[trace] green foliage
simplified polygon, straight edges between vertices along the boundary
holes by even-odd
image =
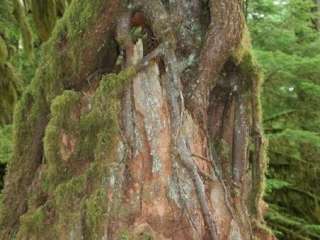
[[[3,180],[5,173],[5,167],[12,155],[12,125],[5,125],[0,127],[0,190],[3,188],[4,184]],[[1,208],[1,194],[0,196],[0,210]]]
[[[315,18],[314,3],[312,0],[281,0],[277,1],[269,0],[260,0],[253,2],[250,6],[250,13],[248,17],[250,29],[253,35],[253,40],[254,46],[262,50],[273,51],[279,50],[288,54],[294,53],[303,56],[315,56],[320,49],[318,35],[313,24],[313,19]]]
[[[267,180],[266,192],[268,193],[270,193],[274,190],[278,190],[281,189],[290,185],[288,182],[278,179],[274,179],[270,178],[268,179]]]
[[[0,31],[2,36],[1,37],[9,38],[11,39],[15,37],[16,33],[15,34],[16,27],[14,17],[12,13],[14,8],[12,2],[7,0],[0,0]]]
[[[13,0],[13,14],[20,28],[21,32],[22,39],[24,51],[29,55],[33,54],[32,53],[33,44],[32,41],[32,35],[30,27],[25,16],[24,9],[19,0]]]
[[[320,181],[320,164],[318,158],[320,154],[320,112],[319,108],[320,100],[320,33],[315,29],[314,20],[318,17],[314,2],[310,0],[259,0],[251,3],[248,21],[253,39],[256,57],[262,66],[265,78],[264,89],[262,99],[264,114],[264,125],[269,141],[268,156],[270,160],[269,165],[266,199],[271,205],[271,209],[268,214],[267,219],[279,239],[319,239],[320,218],[319,207],[320,188],[315,183]]]
[[[268,213],[266,217],[269,222],[271,222],[271,226],[274,227],[277,237],[281,239],[288,239],[296,240],[304,239],[302,240],[316,239],[320,239],[320,226],[316,224],[310,224],[303,219],[295,216],[289,215],[282,209],[275,205],[271,205]]]

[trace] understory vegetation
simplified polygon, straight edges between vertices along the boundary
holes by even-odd
[[[245,12],[253,44],[255,56],[263,70],[264,80],[262,97],[264,128],[269,142],[268,147],[268,166],[265,199],[269,205],[266,215],[267,224],[271,227],[278,239],[303,240],[320,239],[320,107],[320,45],[319,6],[313,0],[259,0],[251,1],[247,0]],[[3,187],[3,180],[6,166],[12,154],[13,114],[15,105],[21,94],[35,74],[41,48],[50,36],[57,21],[62,16],[70,1],[65,0],[47,1],[53,3],[47,5],[35,4],[41,2],[34,0],[18,1],[0,0],[0,179],[0,191]],[[98,189],[94,195],[84,203],[87,209],[94,209],[88,212],[98,215],[90,216],[88,226],[94,227],[99,219],[101,195],[106,194]],[[26,216],[23,220],[28,227],[28,222],[33,224],[41,220],[41,208],[36,216]],[[65,92],[66,97],[73,97],[77,100],[77,96],[73,96],[71,92]],[[49,153],[56,153],[51,149],[45,149]],[[51,137],[43,141],[49,141],[55,138]],[[48,169],[56,173],[58,169]],[[53,126],[51,134],[55,134]],[[59,107],[58,101],[54,107]],[[97,117],[92,114],[87,117]],[[49,128],[46,136],[50,134]],[[90,142],[95,143],[91,138]]]

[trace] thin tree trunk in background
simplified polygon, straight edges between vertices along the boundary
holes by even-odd
[[[73,1],[45,47],[43,59],[36,76],[18,106],[15,119],[15,152],[6,177],[0,232],[1,239],[9,239],[14,236],[19,239],[197,239],[273,239],[272,235],[263,227],[263,205],[262,197],[265,163],[259,96],[260,84],[259,70],[250,52],[250,41],[246,28],[242,11],[242,2],[237,0],[203,1],[177,0],[173,1],[145,0],[122,1],[114,0],[92,2],[86,1]]]

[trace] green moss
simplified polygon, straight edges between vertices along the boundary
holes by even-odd
[[[39,234],[44,232],[46,228],[45,220],[46,218],[46,214],[43,208],[39,206],[39,208],[32,212],[24,215],[20,218],[21,223],[21,227],[17,236],[17,239],[23,239],[31,235],[29,234],[31,233],[39,236]]]
[[[86,183],[86,178],[83,174],[83,176],[74,177],[70,180],[60,184],[57,187],[52,193],[51,198],[46,203],[35,210],[30,209],[26,214],[21,217],[21,224],[17,238],[18,239],[40,239],[44,238],[53,239],[57,239],[62,236],[68,234],[74,230],[77,231],[75,226],[80,223],[81,216],[80,207],[85,195],[87,182]]]
[[[45,158],[48,164],[48,169],[46,179],[43,184],[54,189],[56,184],[67,179],[72,176],[73,166],[75,162],[86,161],[101,161],[110,158],[108,162],[112,162],[112,158],[110,153],[114,151],[119,131],[118,120],[118,116],[120,105],[118,94],[123,87],[126,81],[134,75],[134,71],[130,68],[118,74],[112,74],[104,76],[92,100],[88,99],[89,112],[85,112],[74,119],[75,112],[80,112],[80,94],[72,91],[66,91],[61,95],[55,98],[51,105],[51,118],[46,128],[44,142]],[[62,134],[73,138],[75,146],[74,152],[68,158],[67,163],[61,154],[61,138]]]
[[[134,69],[129,68],[117,74],[108,74],[103,77],[92,101],[92,110],[87,114],[81,117],[80,125],[81,131],[81,143],[80,141],[81,157],[94,158],[98,161],[104,159],[115,145],[117,141],[116,137],[119,132],[119,127],[118,116],[120,108],[120,103],[118,95],[123,88],[125,84],[135,73]]]
[[[121,230],[117,239],[118,240],[155,240],[151,233],[146,232],[138,233],[137,235],[135,232],[134,234],[132,230],[127,230],[127,229],[125,230]]]
[[[251,81],[260,81],[260,85],[262,80],[263,80],[262,71],[259,65],[258,64],[256,59],[251,51],[243,55],[242,61],[239,66],[242,74],[249,77],[249,82],[251,78]]]
[[[262,144],[255,144],[254,157],[252,164],[252,181],[253,183],[251,193],[251,202],[250,206],[253,214],[258,215],[259,219],[260,218],[264,217],[260,215],[260,202],[261,202],[265,191],[266,185],[266,179],[265,177],[267,168],[268,160],[266,151],[268,143],[266,139],[262,136],[261,143]]]
[[[239,46],[233,52],[231,56],[232,59],[235,64],[238,65],[242,64],[243,62],[244,57],[248,55],[252,48],[251,41],[250,33],[246,26],[245,25],[245,29],[244,29],[242,38]]]
[[[14,149],[13,153],[15,158],[18,156],[23,155],[24,152],[30,150],[30,145],[31,147],[33,139],[36,134],[36,126],[40,127],[39,126],[41,120],[43,120],[43,114],[47,112],[46,103],[43,99],[41,95],[37,92],[38,88],[37,85],[29,85],[25,91],[23,95],[17,104],[15,110],[14,118],[13,141]],[[27,158],[31,157],[30,155],[25,157]],[[26,145],[26,142],[31,143]]]
[[[1,165],[8,163],[12,155],[12,125],[5,125],[1,127],[0,128],[0,164],[3,164]],[[0,187],[2,187],[2,183],[0,183]]]
[[[118,240],[131,240],[130,235],[128,231],[121,231],[119,235]]]
[[[134,68],[130,67],[126,69],[117,74],[108,74],[103,76],[102,80],[103,80],[102,84],[101,91],[106,92],[110,92],[110,90],[114,90],[115,92],[116,93],[123,88],[123,87],[127,82],[130,79],[136,74],[136,70]]]
[[[83,59],[82,55],[87,52],[83,50],[90,47],[95,48],[97,46],[90,46],[91,42],[89,41],[79,41],[79,36],[82,36],[86,30],[90,29],[89,25],[90,26],[95,23],[97,18],[103,9],[102,5],[105,4],[105,1],[100,0],[96,1],[72,1],[65,12],[62,19],[57,22],[55,27],[52,32],[52,38],[48,40],[51,49],[48,49],[54,56],[56,49],[51,47],[56,45],[56,43],[64,44],[68,44],[68,53],[66,53],[68,60],[63,63],[69,65],[64,70],[70,69],[73,73],[80,72],[80,68],[83,67]],[[62,39],[57,42],[56,39]],[[106,35],[106,40],[108,39]],[[70,76],[74,74],[70,74]]]
[[[258,216],[258,218],[262,218],[259,208],[263,195],[265,187],[265,177],[267,165],[266,148],[267,150],[267,141],[263,135],[262,120],[261,95],[260,97],[263,78],[261,70],[251,50],[243,55],[242,61],[239,66],[243,78],[247,81],[246,85],[248,90],[250,88],[250,96],[247,96],[249,101],[251,102],[251,108],[249,112],[252,117],[253,129],[252,135],[249,140],[249,144],[253,158],[252,163],[252,179],[251,202],[250,207],[253,214]]]
[[[85,77],[94,71],[100,57],[92,58],[91,66],[82,64],[86,60],[83,55],[92,50],[91,54],[95,54],[92,49],[103,47],[109,40],[107,29],[100,38],[88,38],[86,42],[83,41],[84,30],[91,31],[89,26],[96,27],[97,17],[102,17],[102,12],[112,1],[73,1],[61,20],[57,23],[48,40],[43,46],[41,57],[41,65],[38,69],[33,80],[26,90],[16,109],[14,125],[14,146],[12,160],[9,165],[7,178],[9,183],[6,188],[5,207],[0,222],[2,235],[3,230],[11,233],[24,209],[28,208],[27,203],[28,190],[41,163],[45,167],[43,184],[45,189],[55,193],[53,197],[58,208],[62,206],[63,199],[81,200],[81,197],[72,186],[76,187],[73,176],[83,175],[86,170],[86,166],[97,159],[114,161],[113,147],[118,142],[117,135],[119,128],[118,124],[119,100],[118,95],[132,72],[129,68],[118,75],[108,75],[104,77],[91,105],[89,112],[84,111],[77,113],[79,117],[73,118],[73,105],[77,111],[82,109],[77,107],[77,100],[82,97],[80,93],[70,92],[64,92],[64,89],[84,89],[86,84]],[[62,130],[76,141],[74,152],[66,161],[62,160],[59,147],[61,143],[60,134]],[[79,220],[81,213],[77,210],[58,217],[59,227],[63,228],[63,222],[68,220],[68,216],[75,215]],[[69,182],[71,196],[60,197],[68,191],[69,185],[63,186]],[[44,136],[44,158],[42,154],[42,140]],[[80,149],[87,143],[91,144],[89,148]],[[72,203],[78,208],[80,203],[76,202]]]
[[[0,35],[0,64],[4,64],[7,60],[8,56],[8,52],[6,44],[3,38]]]
[[[3,195],[0,191],[0,215],[2,215],[3,211]]]
[[[72,2],[69,7],[67,13],[66,11],[66,16],[68,19],[67,26],[68,32],[68,36],[71,40],[72,39],[77,35],[83,33],[83,32],[88,26],[92,24],[93,20],[97,17],[102,10],[100,5],[104,2],[101,0],[99,0],[94,2],[90,1]],[[79,18],[79,13],[81,10],[81,15]]]
[[[58,16],[62,16],[65,11],[65,8],[66,10],[68,4],[66,0],[56,0],[56,8],[57,14]]]
[[[90,9],[94,3],[87,1],[78,2],[74,1],[67,9],[62,19],[58,20],[51,34],[51,37],[44,43],[41,55],[43,64],[38,70],[37,78],[45,79],[47,80],[41,83],[41,84],[46,93],[47,102],[51,102],[57,95],[61,94],[66,85],[72,84],[71,79],[77,78],[77,74],[83,66],[80,59],[83,53],[82,49],[88,47],[85,42],[81,40],[82,32],[77,29],[81,27],[75,22],[83,18],[84,14],[89,20],[85,24],[83,21],[83,29],[88,26],[88,22],[93,23],[98,12],[92,15],[86,14],[86,9]],[[66,47],[66,51],[62,51]]]
[[[79,102],[80,98],[79,94],[73,91],[65,91],[63,94],[55,98],[51,106],[51,118],[46,128],[44,139],[44,148],[45,158],[48,163],[47,181],[49,181],[53,187],[59,182],[65,180],[69,175],[69,171],[66,163],[62,160],[61,151],[61,137],[62,133],[67,135],[74,134],[77,130],[76,124],[75,120],[71,118],[72,112],[77,106]]]
[[[148,35],[144,29],[143,30],[141,26],[137,27],[132,27],[130,31],[130,35],[133,42],[135,43],[140,39],[146,40],[148,36]]]
[[[80,94],[72,91],[64,91],[63,94],[55,98],[51,105],[51,118],[47,126],[44,139],[45,155],[48,166],[44,183],[43,184],[46,190],[50,192],[54,191],[55,207],[60,214],[58,227],[62,228],[64,224],[71,224],[72,217],[80,219],[80,208],[84,208],[85,214],[86,234],[93,239],[99,239],[102,228],[102,219],[107,210],[106,194],[106,190],[99,187],[102,185],[107,186],[110,167],[115,158],[116,144],[119,142],[117,137],[119,132],[118,117],[120,106],[119,92],[123,89],[124,85],[136,72],[131,69],[127,69],[117,74],[109,74],[103,77],[97,90],[92,99],[88,99],[87,106],[82,106],[88,110],[83,110],[82,114],[77,117],[76,121],[72,118],[74,111],[80,113]],[[60,151],[61,143],[61,134],[62,130],[66,134],[72,134],[78,140],[74,156],[66,163],[62,159]],[[91,167],[79,177],[73,177],[72,166],[83,160],[83,161],[92,160]],[[87,192],[88,184],[93,193]],[[89,196],[86,200],[83,198]]]
[[[82,176],[70,178],[72,179],[58,185],[54,192],[54,199],[55,199],[54,203],[58,212],[63,216],[68,216],[68,212],[71,212],[78,208],[79,208],[79,204],[81,201],[85,193],[86,187],[86,178],[83,174]]]
[[[42,41],[46,41],[49,37],[55,25],[57,18],[57,12],[56,1],[54,0],[31,0],[31,7],[33,19],[35,23],[37,31],[39,36]]]
[[[108,186],[111,174],[112,165],[106,161],[100,161],[94,160],[96,161],[92,162],[88,168],[85,173],[87,178],[89,188],[95,190],[93,189],[98,189],[102,186]],[[112,158],[112,153],[110,152],[108,156]]]
[[[148,233],[145,233],[141,234],[141,235],[139,240],[154,240],[154,238]]]
[[[69,116],[68,115],[71,111],[74,106],[74,104],[78,102],[80,97],[81,96],[77,93],[73,91],[69,90],[67,90],[60,96],[59,96],[52,102],[51,107],[51,113],[52,119],[58,118],[63,121],[66,121]]]
[[[41,70],[37,77],[43,79],[47,79],[41,84],[46,94],[47,102],[51,102],[56,96],[61,94],[66,87],[70,88],[70,85],[74,86],[76,81],[81,81],[87,76],[78,76],[87,65],[83,62],[87,59],[83,55],[88,53],[89,49],[94,49],[107,47],[109,40],[108,34],[104,36],[104,41],[98,40],[102,46],[94,46],[97,44],[97,40],[92,38],[85,41],[83,39],[85,29],[87,30],[96,23],[96,18],[101,16],[102,6],[110,3],[100,0],[98,1],[72,1],[72,2],[61,19],[57,21],[50,37],[43,45],[41,62],[45,63],[37,70]],[[95,71],[93,67],[91,71]],[[44,68],[47,71],[42,71]]]
[[[235,65],[239,66],[240,72],[245,79],[246,82],[249,83],[249,86],[253,86],[253,82],[256,82],[255,86],[260,88],[260,86],[262,83],[263,78],[262,74],[262,70],[259,65],[253,53],[251,43],[251,39],[250,34],[247,28],[244,31],[240,44],[232,54],[231,59],[235,64]],[[261,92],[259,91],[254,91],[254,93],[257,92]]]
[[[81,214],[81,204],[86,194],[87,182],[85,174],[80,176],[71,178],[71,179],[59,184],[53,192],[52,201],[53,201],[52,208],[56,215],[53,216],[52,222],[52,226],[48,226],[48,231],[59,232],[59,236],[66,234],[71,231],[75,225],[80,224]]]
[[[0,102],[0,124],[10,123],[12,119],[12,115],[14,107],[20,93],[21,88],[21,84],[20,80],[13,67],[8,63],[4,63],[6,64],[0,64],[0,93],[1,97]]]
[[[105,220],[105,214],[107,214],[108,200],[106,189],[102,188],[98,188],[88,199],[86,199],[84,203],[85,215],[86,237],[89,239],[96,240],[101,239],[101,238],[103,234],[103,223]]]
[[[266,150],[267,142],[263,135],[262,120],[261,95],[260,97],[263,79],[262,70],[257,62],[252,50],[250,35],[246,28],[241,42],[237,49],[232,53],[231,59],[238,68],[242,81],[244,92],[245,100],[250,103],[247,113],[251,119],[253,129],[249,141],[249,146],[252,157],[252,189],[250,193],[250,201],[249,206],[251,213],[261,220],[262,218],[259,207],[264,192],[265,184],[265,176],[267,164]]]

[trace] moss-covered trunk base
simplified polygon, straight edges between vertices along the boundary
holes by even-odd
[[[264,145],[261,129],[259,93],[260,79],[259,71],[251,55],[239,1],[226,1],[225,4],[197,1],[190,3],[184,0],[165,2],[155,0],[135,1],[128,5],[114,0],[92,3],[88,1],[72,2],[61,22],[56,27],[44,50],[43,63],[32,83],[26,91],[17,109],[15,124],[15,153],[9,167],[4,194],[4,207],[2,211],[0,235],[2,239],[108,239],[242,239],[272,239],[272,235],[263,227],[262,196],[265,161],[263,157]],[[181,21],[181,28],[173,28],[170,18]],[[215,23],[209,17],[210,13],[220,19]],[[224,11],[232,14],[233,18],[225,19]]]

